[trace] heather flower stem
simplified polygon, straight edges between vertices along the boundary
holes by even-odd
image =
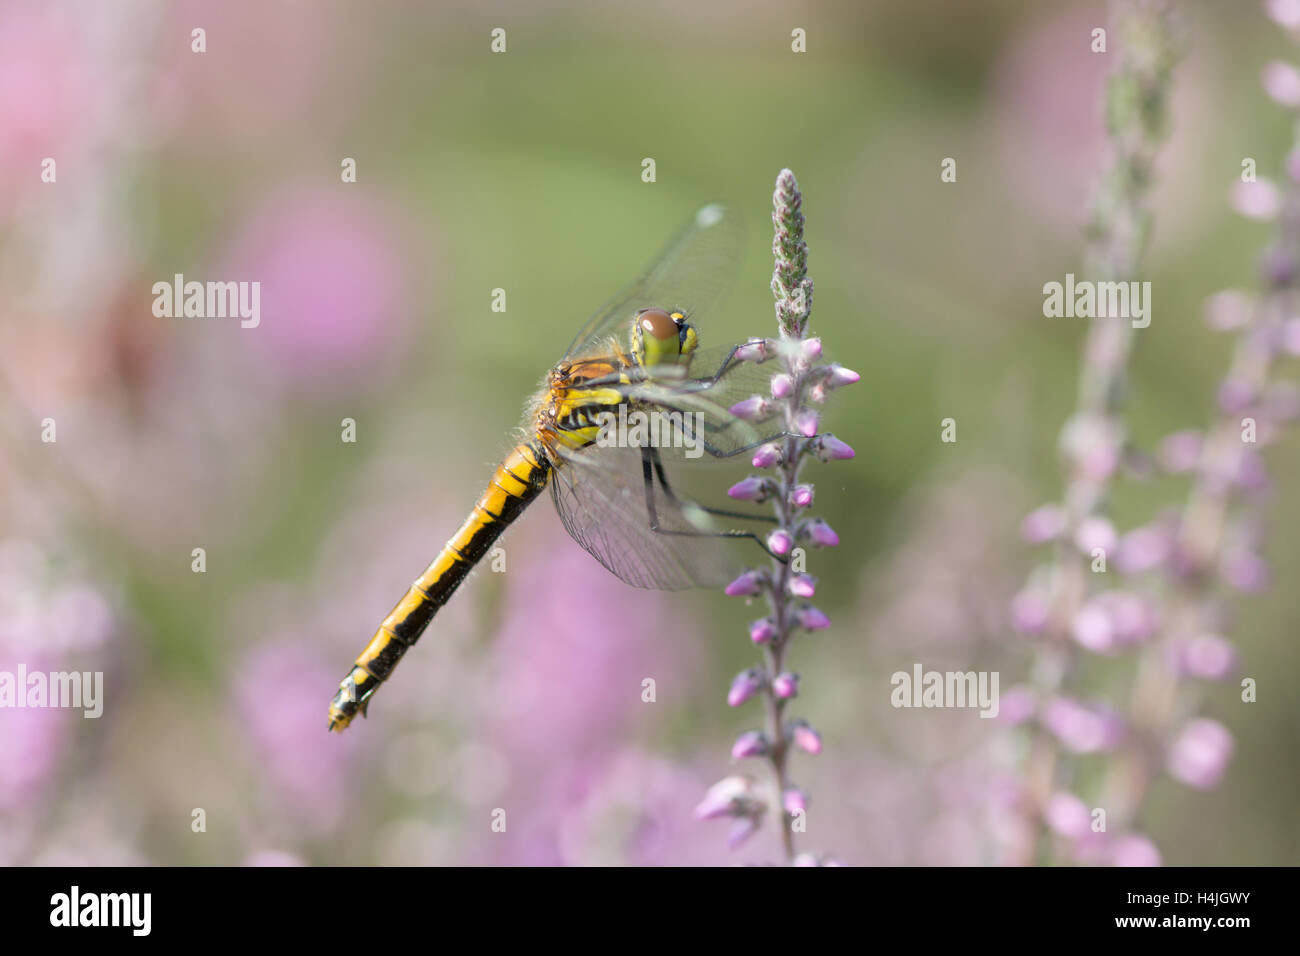
[[[776,635],[764,652],[769,675],[783,673],[787,644],[794,630],[789,597],[791,570],[788,562],[773,559],[771,563],[773,585],[768,593]],[[789,742],[784,731],[784,713],[787,700],[769,691],[764,695],[771,748],[769,756],[778,797],[791,788],[786,768]],[[782,457],[780,488],[774,500],[774,510],[781,528],[793,528],[796,518],[792,502],[802,460],[800,439],[787,437]],[[788,365],[788,373],[794,376],[794,390],[786,410],[786,431],[795,432],[795,414],[801,403],[804,383],[802,375]],[[788,864],[794,860],[795,852],[792,817],[781,807],[781,834],[783,851]]]
[[[1195,635],[1205,630],[1212,616],[1215,563],[1224,545],[1231,503],[1230,485],[1222,478],[1239,474],[1245,447],[1240,434],[1240,415],[1224,410],[1205,438],[1201,460],[1182,512],[1176,551],[1183,568],[1169,601],[1168,625],[1163,631],[1164,638],[1146,647],[1130,699],[1130,717],[1135,735],[1110,768],[1104,789],[1115,820],[1124,827],[1136,821],[1150,785],[1158,774],[1165,740],[1172,728],[1195,709],[1196,689],[1181,682],[1173,665],[1170,639]],[[1251,320],[1241,330],[1225,381],[1243,385],[1250,394],[1263,395],[1273,366],[1274,344],[1281,339],[1284,320],[1296,310],[1296,270],[1286,266],[1265,277],[1273,287],[1269,296],[1254,309]],[[1300,187],[1291,181],[1283,205],[1277,254],[1290,258],[1300,246]],[[1294,148],[1300,156],[1300,141]]]
[[[793,173],[787,169],[779,174],[773,199],[775,265],[772,286],[776,302],[776,313],[781,335],[781,358],[792,381],[791,392],[784,404],[784,428],[788,436],[784,439],[779,468],[781,475],[778,492],[774,497],[774,509],[779,528],[793,529],[797,519],[794,496],[805,443],[799,438],[796,417],[804,402],[806,363],[799,361],[800,340],[804,337],[811,305],[811,282],[807,277],[807,249],[803,239],[802,197]],[[773,583],[768,593],[776,635],[764,651],[769,675],[783,673],[787,646],[794,629],[790,595],[791,569],[789,562],[773,559],[771,565]],[[771,746],[770,757],[778,803],[791,786],[786,767],[790,742],[783,727],[786,699],[778,697],[769,687],[764,695]],[[788,864],[794,860],[795,852],[792,815],[780,806],[782,848]]]
[[[1156,149],[1164,137],[1171,74],[1176,55],[1169,5],[1161,0],[1118,0],[1111,7],[1118,58],[1106,87],[1106,120],[1113,151],[1111,163],[1094,200],[1084,264],[1089,278],[1102,281],[1129,280],[1136,276],[1150,230],[1150,216],[1145,207]],[[1082,523],[1104,513],[1114,474],[1123,458],[1126,432],[1120,412],[1134,331],[1126,317],[1097,317],[1089,326],[1081,363],[1077,407],[1061,434],[1067,472],[1064,502],[1065,532],[1057,543],[1050,569],[1047,626],[1036,654],[1033,679],[1040,698],[1046,700],[1070,686],[1076,665],[1070,626],[1092,589],[1088,564],[1071,539]],[[1050,862],[1049,834],[1043,815],[1060,773],[1059,747],[1052,734],[1040,724],[1034,728],[1025,767],[1023,843],[1012,851],[1017,863]]]
[[[786,720],[787,702],[798,694],[799,676],[786,670],[788,646],[798,630],[816,631],[830,626],[827,616],[804,600],[815,594],[816,579],[804,572],[802,543],[832,548],[840,539],[823,519],[800,517],[813,503],[813,486],[797,483],[802,462],[809,454],[824,462],[855,457],[852,448],[829,433],[818,432],[819,416],[812,406],[822,404],[833,389],[859,381],[858,374],[835,363],[819,364],[821,340],[805,337],[814,287],[807,275],[807,248],[803,238],[802,200],[794,174],[787,169],[780,172],[773,197],[774,257],[772,288],[780,333],[778,339],[752,338],[736,351],[740,361],[763,362],[776,358],[781,370],[770,379],[771,398],[755,395],[732,406],[731,413],[743,420],[769,422],[774,436],[759,447],[751,462],[755,469],[775,470],[775,475],[752,475],[728,489],[731,498],[759,503],[772,500],[776,525],[766,540],[772,563],[764,569],[749,569],[725,588],[728,595],[750,598],[765,594],[770,614],[750,624],[750,640],[763,647],[764,666],[751,668],[734,677],[727,699],[734,708],[757,696],[763,697],[766,731],[746,731],[733,744],[732,758],[763,757],[771,768],[784,859],[787,864],[826,862],[806,854],[796,856],[794,833],[807,814],[808,796],[790,780],[788,765],[792,748],[816,755],[822,751],[822,739],[805,719]],[[731,844],[736,845],[755,831],[770,805],[748,776],[732,776],[712,786],[695,812],[702,819],[733,817]]]

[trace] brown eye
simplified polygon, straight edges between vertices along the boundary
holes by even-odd
[[[645,333],[661,341],[667,341],[677,338],[679,331],[679,327],[675,320],[665,311],[657,309],[647,309],[640,313],[638,320],[640,326]]]

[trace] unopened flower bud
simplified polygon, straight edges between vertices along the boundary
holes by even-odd
[[[761,592],[766,580],[765,573],[751,569],[744,572],[726,587],[725,594],[729,596],[756,596]]]
[[[761,503],[767,500],[775,490],[775,486],[770,478],[755,475],[748,477],[730,487],[727,492],[728,496],[736,500],[743,500]]]
[[[740,735],[734,743],[731,752],[732,759],[742,759],[750,757],[760,756],[768,752],[769,744],[765,735],[759,731],[749,731]]]
[[[734,707],[739,706],[755,695],[763,687],[763,673],[756,668],[752,668],[742,672],[734,678],[728,693],[727,700],[729,706]]]

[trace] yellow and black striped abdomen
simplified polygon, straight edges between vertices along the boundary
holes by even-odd
[[[371,695],[389,675],[407,649],[415,643],[441,607],[505,529],[545,487],[550,476],[551,462],[536,443],[524,443],[515,448],[495,471],[488,486],[465,522],[379,627],[366,649],[360,654],[330,704],[329,724],[330,730],[344,730],[359,710],[363,712]]]

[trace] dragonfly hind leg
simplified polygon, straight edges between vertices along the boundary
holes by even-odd
[[[759,535],[749,531],[729,530],[715,532],[675,530],[661,527],[655,503],[654,485],[657,479],[667,500],[680,508],[681,503],[670,487],[660,459],[655,449],[647,447],[642,449],[643,475],[647,509],[651,529],[660,534],[690,537],[710,537],[747,538],[753,541],[769,556],[784,563],[788,559],[773,552]],[[776,520],[765,516],[755,516],[697,505],[693,505],[711,514],[749,520]]]

